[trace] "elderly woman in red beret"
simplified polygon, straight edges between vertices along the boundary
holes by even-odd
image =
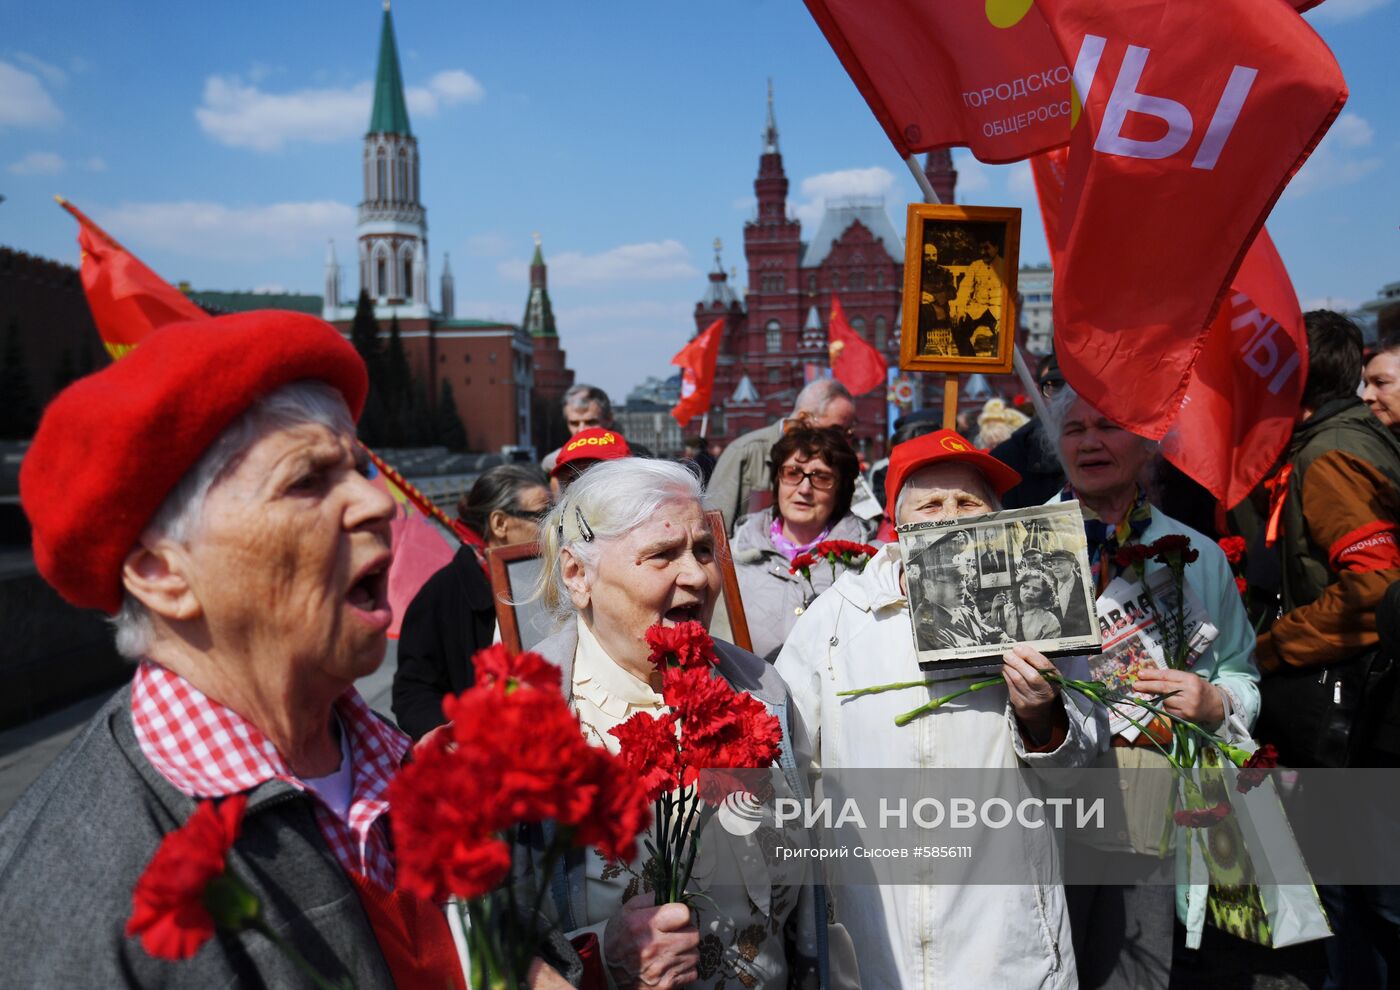
[[[387,595],[392,499],[368,480],[353,431],[368,390],[365,367],[351,346],[323,321],[295,313],[257,312],[164,327],[113,365],[70,386],[51,403],[21,467],[21,491],[40,572],[71,604],[115,615],[118,649],[137,663],[131,685],[117,694],[0,823],[0,917],[7,919],[6,980],[23,986],[293,986],[306,979],[268,939],[219,931],[187,960],[154,959],[126,930],[135,885],[163,837],[186,822],[201,801],[240,796],[247,808],[229,855],[229,869],[259,897],[263,922],[328,978],[352,980],[355,987],[462,986],[462,975],[443,916],[435,907],[394,895],[395,861],[387,832],[385,789],[409,749],[408,739],[369,709],[352,685],[382,663],[391,616]]]

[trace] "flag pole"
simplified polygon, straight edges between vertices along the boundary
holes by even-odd
[[[702,421],[699,434],[702,439],[707,439],[708,421],[709,414],[708,409],[702,414]]]
[[[935,204],[941,204],[941,201],[923,170],[920,166],[915,155],[911,154],[905,157],[905,162],[913,175],[926,201]]]
[[[959,376],[955,373],[945,373],[943,407],[943,429],[957,430],[957,413],[959,382]],[[941,200],[921,167],[915,155],[911,154],[905,157],[905,162],[924,196],[926,203],[941,204]]]

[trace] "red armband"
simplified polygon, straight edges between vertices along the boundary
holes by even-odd
[[[1346,570],[1354,572],[1366,572],[1396,568],[1400,568],[1400,544],[1397,540],[1397,526],[1394,522],[1376,521],[1354,530],[1335,541],[1329,549],[1329,564],[1334,571]]]

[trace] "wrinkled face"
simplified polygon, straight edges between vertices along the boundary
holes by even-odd
[[[522,489],[518,495],[514,509],[505,513],[505,533],[502,539],[496,539],[494,532],[488,542],[492,545],[508,545],[536,541],[539,537],[540,521],[548,511],[552,501],[549,488],[539,485]]]
[[[823,526],[829,521],[834,509],[839,476],[821,457],[808,457],[800,452],[796,452],[785,461],[779,474],[778,495],[778,513],[785,521],[802,526]],[[800,476],[795,484],[788,480],[788,476],[799,471],[811,476]],[[824,491],[819,485],[825,485]]]
[[[914,522],[941,521],[984,514],[995,510],[999,506],[980,472],[970,465],[957,462],[927,465],[911,474],[898,495],[897,523],[901,525]]]
[[[843,397],[838,397],[829,402],[820,414],[810,415],[806,417],[808,423],[815,428],[837,427],[849,434],[856,419],[856,408],[852,401]]]
[[[1072,561],[1066,558],[1057,556],[1049,559],[1047,563],[1051,573],[1057,581],[1062,583],[1070,579],[1075,574],[1075,567]]]
[[[571,585],[571,599],[590,620],[592,631],[609,655],[619,664],[641,666],[650,652],[644,640],[645,630],[658,622],[670,627],[685,621],[698,621],[708,628],[720,590],[720,570],[714,554],[714,540],[699,502],[678,499],[663,504],[645,523],[618,539],[603,541],[596,569],[585,575],[586,590],[579,592]]]
[[[1150,452],[1143,440],[1104,416],[1082,399],[1076,399],[1065,418],[1060,434],[1059,447],[1070,483],[1078,493],[1096,498],[1122,496],[1135,487],[1140,473],[1150,457]]]
[[[603,411],[601,403],[595,400],[580,406],[571,406],[565,409],[565,416],[567,427],[571,436],[576,434],[585,429],[606,426],[603,420]]]
[[[1365,366],[1363,377],[1364,386],[1362,394],[1363,400],[1383,425],[1393,430],[1400,430],[1400,350],[1390,350],[1376,355]]]
[[[387,598],[394,499],[366,479],[355,438],[318,424],[272,429],[252,444],[241,461],[209,490],[200,523],[188,546],[189,584],[200,605],[212,648],[255,663],[293,664],[293,679],[325,688],[344,687],[375,670],[382,661],[392,614]]]

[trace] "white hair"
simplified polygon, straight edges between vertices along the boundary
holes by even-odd
[[[602,545],[620,539],[652,517],[661,506],[674,501],[702,502],[704,489],[697,475],[677,462],[629,457],[595,464],[570,484],[542,524],[540,537],[542,565],[539,581],[528,600],[538,599],[561,620],[577,612],[562,577],[561,558],[566,549],[589,570],[596,568]]]
[[[818,378],[805,386],[798,394],[794,403],[794,416],[804,412],[816,417],[821,417],[832,402],[839,399],[854,401],[848,389],[836,378]]]
[[[204,506],[210,489],[238,465],[253,443],[272,430],[317,423],[340,432],[353,434],[356,426],[339,391],[322,381],[304,380],[287,384],[254,402],[210,444],[201,457],[168,494],[142,533],[142,541],[153,542],[163,538],[186,544],[198,536],[202,524]],[[117,653],[130,659],[140,659],[150,650],[154,629],[148,610],[135,596],[124,590],[121,608],[110,620],[114,627]]]

